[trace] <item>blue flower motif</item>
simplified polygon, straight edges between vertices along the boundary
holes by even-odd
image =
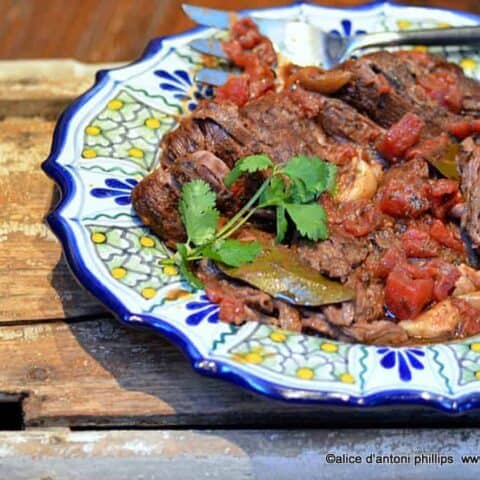
[[[219,306],[209,301],[208,297],[204,294],[200,296],[200,301],[193,301],[186,304],[186,309],[194,312],[186,317],[186,323],[189,325],[195,326],[199,324],[204,320],[206,320],[210,323],[217,323],[219,320]]]
[[[408,383],[412,378],[411,368],[418,370],[423,370],[424,366],[421,360],[425,355],[425,352],[419,349],[411,348],[400,349],[398,348],[381,347],[377,348],[377,352],[382,357],[380,361],[381,366],[386,369],[391,369],[398,365],[398,373],[401,380]]]
[[[137,185],[138,181],[132,178],[126,179],[122,181],[113,178],[109,178],[104,181],[107,188],[92,188],[90,194],[97,198],[101,198],[114,197],[114,201],[119,205],[124,206],[131,203],[131,190]]]
[[[206,98],[211,98],[213,95],[213,87],[210,85],[199,83],[193,83],[187,71],[183,70],[176,70],[172,73],[165,70],[157,70],[153,73],[163,80],[159,87],[167,91],[174,92],[173,95],[177,100],[188,102],[186,107],[191,111],[195,109],[199,101]]]
[[[342,32],[336,29],[331,30],[330,33],[339,36],[347,36],[365,34],[366,30],[358,29],[352,32],[352,24],[351,20],[347,19],[343,19],[341,22],[342,30]]]

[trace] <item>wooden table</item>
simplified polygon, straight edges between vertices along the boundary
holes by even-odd
[[[57,58],[74,58],[86,62],[120,61],[138,57],[146,44],[152,37],[177,33],[193,26],[193,22],[184,15],[181,9],[182,0],[0,0],[0,59]],[[216,8],[238,9],[290,4],[292,0],[183,0],[187,3]],[[476,0],[397,0],[400,4],[445,7],[460,9],[480,14],[480,2]],[[371,0],[309,0],[313,3],[335,6],[352,6],[366,3]]]
[[[59,197],[53,184],[38,167],[48,154],[55,120],[68,103],[91,84],[94,71],[105,66],[65,61],[0,61],[0,479],[74,479],[87,478],[124,479],[257,478],[343,478],[352,467],[344,464],[326,465],[325,456],[328,452],[364,455],[414,452],[418,450],[455,455],[456,464],[437,468],[435,478],[471,478],[479,467],[459,465],[461,453],[479,453],[479,439],[473,427],[479,427],[480,417],[475,413],[458,417],[446,417],[428,409],[385,408],[376,412],[286,405],[252,395],[232,385],[195,374],[182,354],[165,340],[150,333],[126,329],[112,319],[99,302],[77,285],[66,266],[58,243],[43,219]],[[426,469],[409,465],[379,466],[363,464],[354,468],[376,478],[425,478]],[[457,430],[430,430],[429,427],[453,427]]]

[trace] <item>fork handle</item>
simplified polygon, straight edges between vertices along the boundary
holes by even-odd
[[[412,45],[419,44],[428,46],[439,45],[447,45],[480,44],[480,26],[465,26],[461,27],[457,27],[437,29],[432,29],[414,30],[398,32],[384,32],[365,35],[358,35],[352,43],[349,49],[351,51],[361,48],[385,46],[393,46]]]

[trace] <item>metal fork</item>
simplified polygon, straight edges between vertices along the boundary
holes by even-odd
[[[223,29],[229,29],[233,18],[239,19],[247,16],[251,17],[258,26],[261,33],[269,37],[278,48],[299,65],[320,65],[324,68],[331,68],[349,58],[355,51],[366,48],[400,46],[421,44],[428,46],[467,45],[480,44],[480,26],[469,26],[435,29],[414,30],[397,32],[383,32],[343,37],[322,31],[317,27],[305,22],[265,18],[253,15],[243,15],[232,12],[212,9],[183,4],[183,10],[192,20],[201,25]],[[192,48],[202,53],[222,58],[227,58],[220,41],[211,39],[197,39],[189,43]],[[222,85],[227,80],[229,72],[206,68],[199,71],[196,76],[196,80],[214,85]]]

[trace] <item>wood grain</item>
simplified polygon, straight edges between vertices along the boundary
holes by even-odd
[[[53,184],[40,169],[40,164],[48,155],[55,122],[51,118],[56,116],[70,101],[91,83],[93,72],[67,76],[67,80],[59,81],[60,73],[68,71],[68,63],[60,67],[59,76],[55,75],[55,69],[49,68],[51,78],[31,74],[19,78],[19,71],[9,79],[0,65],[0,85],[0,323],[84,316],[105,313],[105,309],[74,280],[61,256],[60,246],[43,219],[59,198]]]
[[[0,327],[0,365],[4,366],[0,378],[0,392],[26,395],[23,405],[25,426],[58,426],[159,425],[216,425],[264,424],[272,419],[266,414],[272,411],[272,404],[223,382],[204,378],[194,373],[186,360],[175,348],[152,333],[127,330],[111,319],[70,323],[45,323],[34,325]],[[292,420],[299,408],[279,405],[276,413]]]
[[[68,0],[3,0],[0,4],[0,59],[70,57],[89,62],[126,60],[138,57],[150,39],[159,36],[177,33],[193,27],[193,23],[184,15],[181,9],[182,0]],[[273,6],[290,4],[290,0],[231,0],[227,3],[223,0],[188,0],[192,4],[217,8],[227,8],[234,9]],[[399,3],[411,5],[436,6],[462,9],[475,13],[480,13],[480,2],[476,0],[405,0]],[[351,6],[366,3],[362,0],[324,0],[316,3],[333,6]]]
[[[4,401],[23,399],[23,418],[27,428],[38,427],[103,428],[125,426],[139,428],[153,427],[264,428],[305,428],[360,427],[365,428],[413,425],[418,426],[436,426],[479,427],[480,416],[474,413],[448,418],[430,409],[415,407],[391,407],[355,410],[336,407],[307,406],[287,404],[256,396],[233,385],[216,379],[205,378],[195,373],[184,356],[174,346],[148,331],[127,329],[112,319],[98,319],[67,324],[63,322],[46,322],[28,325],[0,326],[0,392],[10,395]]]
[[[476,432],[466,429],[455,431],[440,429],[432,431],[412,430],[393,431],[381,430],[351,430],[327,432],[323,430],[293,431],[233,431],[229,430],[209,431],[144,431],[72,432],[59,429],[51,431],[0,433],[0,477],[11,480],[54,479],[76,480],[98,478],[109,480],[198,480],[206,479],[281,480],[300,478],[323,480],[351,478],[353,471],[362,478],[389,479],[419,479],[432,478],[443,480],[478,478],[478,465],[461,465],[461,456],[467,454],[474,455],[478,452],[479,440]],[[411,454],[411,463],[402,465],[367,463],[367,458],[372,453],[379,456]],[[414,454],[424,453],[452,456],[453,464],[414,465]],[[325,460],[327,453],[357,455],[361,456],[362,464],[327,464]]]
[[[382,416],[380,411],[346,412],[338,409],[285,405],[252,395],[226,383],[197,376],[179,350],[153,334],[128,330],[106,317],[104,308],[75,282],[62,259],[59,244],[45,225],[44,217],[58,199],[53,184],[38,167],[48,154],[55,118],[66,105],[92,83],[92,70],[70,62],[38,65],[17,63],[8,66],[0,62],[0,366],[0,402],[22,401],[26,428],[60,426],[78,428],[181,426],[251,427],[294,426],[300,427],[367,426],[415,423],[437,424],[440,416],[428,410],[411,409]],[[17,1],[4,0],[0,5],[0,55],[25,56],[58,55],[77,55],[81,58],[110,60],[135,56],[148,37],[156,35],[157,22],[161,22],[173,31],[184,29],[177,2],[156,2],[162,6],[154,17],[148,9],[150,2],[101,1],[68,2],[69,8],[62,8],[65,2]],[[469,415],[455,419],[457,425],[480,425],[479,419]],[[143,23],[135,17],[145,6]],[[63,22],[73,22],[73,26],[65,30]],[[224,6],[218,1],[210,1],[211,6]],[[128,29],[124,26],[125,18],[130,21]],[[0,454],[5,451],[0,438]],[[53,18],[58,28],[51,28]]]

